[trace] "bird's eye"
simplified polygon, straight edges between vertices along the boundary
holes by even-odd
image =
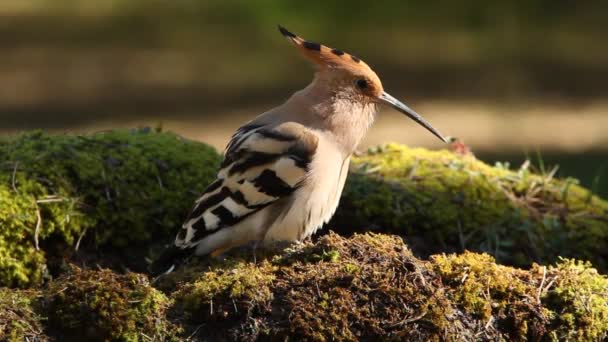
[[[368,82],[364,79],[357,79],[355,83],[358,88],[362,90],[364,90],[368,88]]]

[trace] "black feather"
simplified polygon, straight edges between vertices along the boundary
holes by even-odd
[[[283,35],[290,38],[295,38],[296,36],[296,35],[289,31],[285,28],[280,25],[278,25],[278,28],[282,35]]]
[[[306,40],[303,44],[304,47],[310,50],[319,51],[321,50],[321,45],[318,43],[307,41]]]
[[[270,170],[266,169],[257,178],[253,180],[253,184],[257,187],[259,191],[269,196],[275,197],[279,198],[284,197],[292,193],[295,190],[277,176],[275,171]]]

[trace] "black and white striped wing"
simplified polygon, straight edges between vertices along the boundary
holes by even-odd
[[[247,217],[275,202],[293,193],[306,179],[311,161],[317,146],[317,138],[302,125],[294,123],[286,123],[272,128],[265,126],[250,124],[239,129],[228,144],[217,180],[210,184],[201,197],[197,200],[193,209],[176,238],[175,245],[182,248],[191,247],[195,245],[207,236],[223,228],[237,224]]]

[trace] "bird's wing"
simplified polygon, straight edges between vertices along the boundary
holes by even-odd
[[[304,126],[293,122],[289,122],[273,127],[251,124],[241,127],[232,138],[226,149],[225,155],[216,181],[209,185],[202,195],[196,202],[188,218],[177,235],[175,245],[182,248],[191,247],[195,245],[207,236],[225,227],[233,226],[249,216],[280,199],[288,196],[301,186],[306,179],[313,156],[317,150],[318,138]]]

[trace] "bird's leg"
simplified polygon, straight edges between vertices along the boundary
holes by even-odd
[[[256,250],[258,245],[258,241],[254,241],[252,244],[253,261],[256,266],[257,264]]]

